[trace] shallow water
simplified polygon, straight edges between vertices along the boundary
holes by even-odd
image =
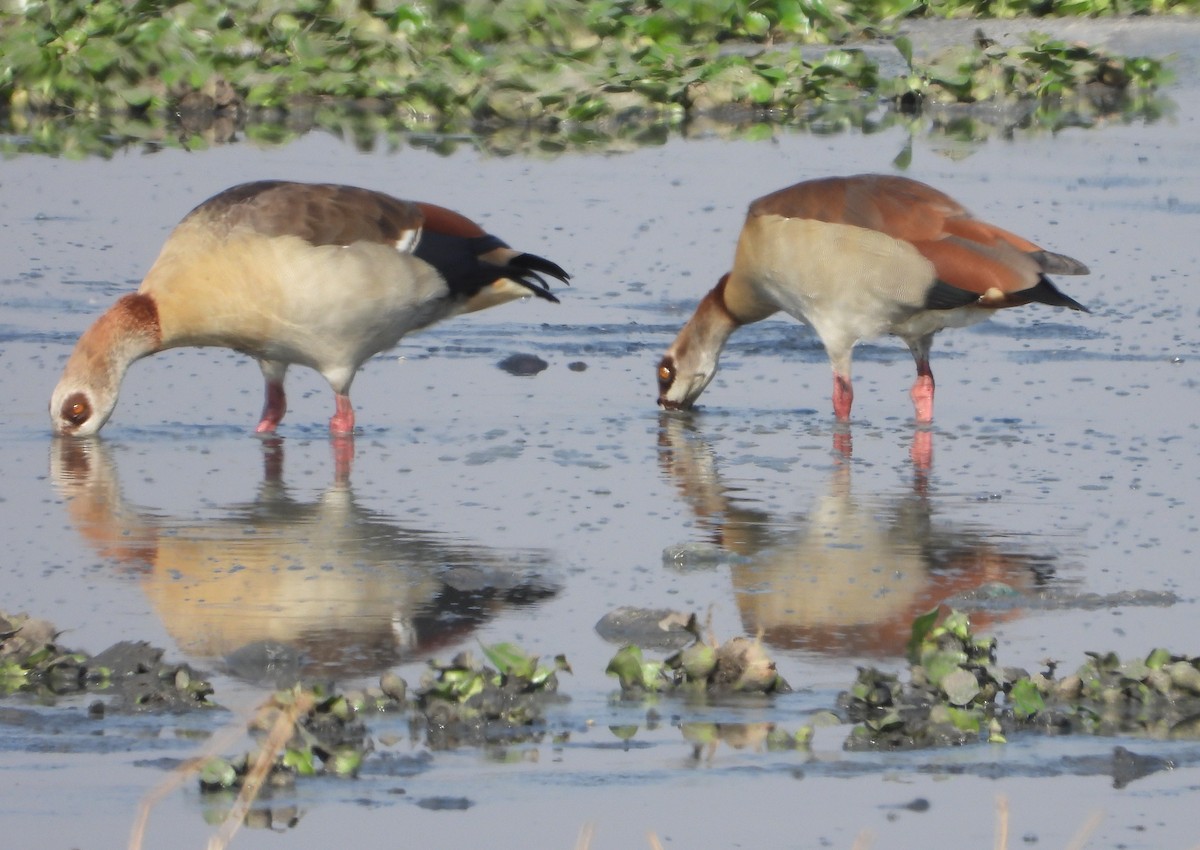
[[[781,129],[767,142],[698,137],[618,155],[494,159],[464,149],[446,158],[412,147],[363,153],[319,134],[273,150],[234,145],[196,153],[131,153],[106,162],[17,157],[0,165],[1,395],[6,405],[0,519],[9,554],[0,564],[0,608],[48,618],[69,630],[62,642],[95,652],[120,639],[147,639],[214,673],[218,701],[236,708],[263,698],[257,675],[300,668],[357,684],[392,668],[416,682],[427,658],[502,639],[571,659],[560,689],[572,699],[552,717],[570,737],[518,747],[515,761],[469,748],[422,759],[407,739],[380,747],[359,781],[303,783],[280,817],[302,815],[284,836],[242,832],[237,847],[320,846],[352,834],[359,845],[570,847],[584,822],[598,825],[593,848],[646,846],[647,830],[674,847],[849,847],[864,828],[882,845],[914,846],[936,828],[972,847],[991,842],[996,795],[1009,799],[1012,837],[1060,848],[1096,809],[1106,813],[1089,846],[1190,847],[1197,841],[1190,797],[1200,783],[1198,745],[1129,740],[1020,738],[1008,746],[874,756],[841,752],[845,729],[819,729],[811,756],[723,744],[697,751],[680,733],[679,721],[774,722],[793,730],[850,684],[856,663],[895,667],[913,614],[1003,583],[1023,596],[976,604],[975,627],[999,637],[1001,663],[1037,668],[1048,655],[1073,668],[1089,649],[1140,657],[1156,646],[1197,654],[1200,303],[1195,286],[1200,218],[1200,100],[1193,84],[1177,86],[1175,120],[991,140],[973,148],[901,132],[818,136]],[[324,429],[333,404],[320,378],[297,368],[289,378],[291,408],[276,442],[251,437],[261,400],[258,368],[227,351],[173,351],[134,365],[102,441],[80,446],[50,440],[45,402],[77,334],[119,294],[134,288],[170,227],[197,202],[232,183],[269,176],[365,184],[460,209],[517,246],[556,259],[575,275],[560,304],[521,303],[450,321],[367,364],[353,387],[361,430],[350,448],[332,444]],[[938,338],[932,360],[940,391],[933,433],[914,431],[907,393],[913,366],[903,347],[885,339],[858,350],[851,462],[829,412],[829,365],[812,335],[789,320],[770,320],[735,334],[697,416],[662,416],[654,406],[653,366],[696,301],[726,267],[747,201],[805,176],[888,170],[911,143],[909,175],[947,190],[980,215],[1088,263],[1093,274],[1059,281],[1092,315],[1031,306]],[[198,743],[175,729],[209,731],[229,717],[89,725],[82,703],[49,709],[5,700],[21,713],[0,726],[0,829],[5,846],[110,847],[124,843],[139,799],[166,776],[161,758],[192,755]],[[623,604],[709,613],[720,637],[760,629],[794,694],[763,704],[700,708],[664,699],[652,724],[644,707],[616,704],[603,669],[614,650],[592,626]],[[147,846],[199,846],[210,832],[201,796],[188,784],[154,809]],[[1172,759],[1177,767],[1115,789],[1109,763],[1115,745]],[[496,365],[512,353],[536,354],[550,365],[534,377],[515,377]],[[298,650],[264,671],[260,648],[268,641]],[[608,727],[639,726],[629,743]]]

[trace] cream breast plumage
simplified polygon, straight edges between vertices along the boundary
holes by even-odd
[[[737,328],[783,311],[810,325],[822,341],[834,369],[833,406],[838,420],[849,420],[852,402],[851,357],[857,341],[890,334],[902,338],[914,356],[918,374],[910,393],[917,421],[932,420],[934,384],[928,358],[933,337],[939,330],[981,322],[998,309],[1036,302],[1086,311],[1083,306],[1057,289],[1046,274],[1087,274],[1087,268],[1077,260],[1045,250],[1019,236],[975,218],[948,195],[917,181],[897,176],[863,175],[806,181],[753,201],[739,238],[731,271],[706,295],[658,365],[659,403],[668,409],[689,408],[713,378],[724,343]]]

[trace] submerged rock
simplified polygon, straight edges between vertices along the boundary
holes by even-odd
[[[549,367],[549,363],[534,354],[516,353],[505,358],[497,364],[499,368],[513,376],[524,377],[535,376]]]
[[[674,650],[681,649],[696,640],[694,634],[688,630],[690,615],[668,609],[653,609],[630,606],[622,606],[607,613],[596,623],[595,630],[607,642],[615,644],[633,644],[641,647],[662,650]]]

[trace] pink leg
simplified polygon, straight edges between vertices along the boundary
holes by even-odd
[[[843,376],[834,372],[833,405],[836,418],[843,422],[849,421],[853,398],[853,391],[850,376]]]
[[[348,394],[335,393],[336,411],[329,424],[331,434],[352,434],[355,426],[355,418],[353,409]]]
[[[261,420],[256,428],[256,433],[273,433],[286,412],[286,397],[282,380],[267,380],[265,399]]]
[[[917,361],[917,377],[910,392],[910,396],[913,401],[916,421],[920,423],[929,423],[933,420],[934,380],[927,358]]]

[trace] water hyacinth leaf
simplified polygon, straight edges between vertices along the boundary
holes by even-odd
[[[1141,681],[1145,679],[1150,671],[1149,667],[1142,659],[1132,659],[1121,666],[1121,674],[1125,679],[1135,681]]]
[[[911,628],[911,635],[907,645],[907,657],[910,662],[916,663],[920,656],[921,647],[929,635],[937,621],[940,611],[940,606],[935,608],[915,618]]]
[[[750,83],[747,90],[747,94],[752,101],[758,104],[770,104],[774,99],[775,89],[773,85],[768,81],[759,77]]]
[[[940,681],[940,686],[950,703],[957,706],[964,706],[970,704],[980,693],[979,683],[975,675],[968,670],[959,668],[945,675]]]
[[[787,69],[783,67],[775,67],[761,63],[757,63],[754,67],[755,72],[761,77],[769,82],[773,85],[781,85],[786,83],[789,77],[789,73]]]
[[[317,772],[316,758],[312,750],[308,748],[289,747],[285,751],[283,757],[283,764],[301,776],[314,776]]]
[[[1032,680],[1023,678],[1015,683],[1009,693],[1008,698],[1013,708],[1014,714],[1020,719],[1027,719],[1044,710],[1045,704],[1043,697]]]
[[[1105,653],[1100,653],[1090,652],[1084,653],[1092,659],[1092,663],[1097,670],[1107,672],[1117,671],[1121,665],[1121,661],[1119,655],[1114,652],[1110,651]]]
[[[537,665],[537,658],[530,655],[516,645],[509,643],[499,643],[488,646],[481,644],[481,648],[485,655],[501,674],[529,680],[533,678]]]
[[[1200,669],[1187,661],[1182,660],[1167,665],[1162,669],[1169,674],[1172,684],[1181,689],[1194,694],[1200,694]]]
[[[344,696],[338,695],[328,700],[317,709],[342,720],[347,719],[352,713],[352,709],[348,701]]]
[[[942,628],[947,632],[957,637],[964,642],[970,639],[970,623],[969,616],[964,612],[952,608],[942,624]]]
[[[921,659],[921,666],[925,669],[926,675],[930,683],[939,687],[944,687],[944,679],[950,675],[960,670],[962,664],[966,663],[968,659],[965,653],[958,650],[928,651]]]
[[[237,772],[230,762],[221,758],[209,758],[201,769],[199,780],[202,788],[213,789],[226,789],[234,787],[237,781]]]
[[[663,678],[664,666],[662,662],[650,660],[643,663],[641,674],[642,687],[648,690],[658,690],[663,683]]]
[[[332,759],[327,760],[327,764],[334,775],[341,777],[352,777],[356,775],[361,766],[363,755],[362,751],[353,747],[340,747],[333,755]]]
[[[874,718],[870,718],[865,721],[865,725],[874,731],[882,732],[893,729],[900,728],[904,725],[902,717],[897,711],[893,710]]]
[[[819,20],[828,25],[844,25],[845,21],[838,15],[831,11],[823,0],[801,0],[801,4],[808,16]]]
[[[964,709],[953,706],[946,706],[947,715],[952,725],[957,729],[978,734],[981,728],[982,714],[978,709]]]
[[[994,660],[997,644],[996,638],[990,637],[972,637],[970,644],[972,658],[979,659]]]
[[[623,690],[642,688],[646,687],[645,680],[645,665],[641,649],[635,645],[627,645],[619,650],[610,661],[606,668],[606,673],[617,677]]]
[[[27,677],[27,672],[18,662],[11,660],[6,660],[0,663],[0,690],[6,691],[10,691],[18,689],[23,685]]]
[[[555,674],[554,668],[539,665],[535,669],[533,674],[528,678],[528,682],[535,688],[541,688],[551,681]]]
[[[717,666],[717,654],[714,648],[703,642],[697,642],[687,647],[678,654],[678,662],[688,679],[694,681],[706,681]]]
[[[754,37],[762,37],[767,35],[771,26],[770,21],[765,14],[757,11],[752,11],[747,13],[743,20],[743,27],[747,35]]]
[[[1146,665],[1149,669],[1156,670],[1162,668],[1171,661],[1172,655],[1168,650],[1161,648],[1155,648],[1147,657],[1145,661]]]
[[[78,57],[88,71],[94,75],[101,76],[118,60],[114,45],[94,41],[90,41],[81,47],[78,53]]]
[[[28,668],[35,668],[47,662],[55,655],[56,649],[51,645],[46,645],[28,655],[23,664]]]

